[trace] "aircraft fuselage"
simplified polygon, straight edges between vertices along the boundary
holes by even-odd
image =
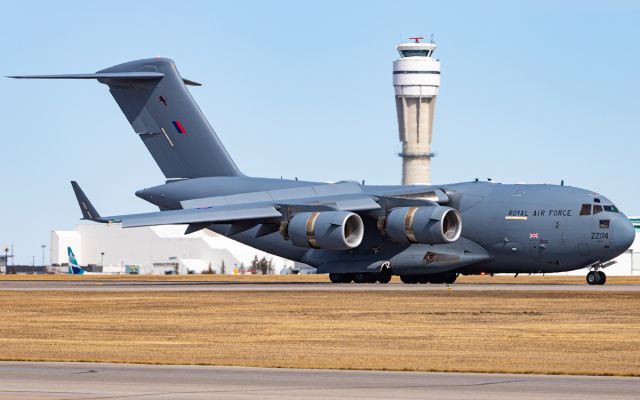
[[[438,273],[452,270],[448,265],[455,266],[454,272],[466,274],[489,273],[538,273],[568,271],[607,261],[622,253],[630,246],[635,236],[634,229],[629,220],[606,197],[590,191],[573,187],[553,185],[501,184],[489,182],[469,182],[445,185],[418,187],[428,192],[436,187],[449,195],[448,205],[459,210],[462,216],[462,241],[472,241],[488,253],[485,260],[465,266],[463,262],[426,265],[424,254],[455,248],[455,244],[443,245],[412,244],[408,246],[393,242],[379,230],[375,220],[365,218],[365,235],[361,245],[347,252],[296,247],[277,232],[256,238],[258,226],[228,236],[233,239],[271,253],[315,266],[326,264],[344,265],[356,272],[359,265],[366,265],[378,261],[393,261],[398,254],[407,255],[406,260],[416,259],[414,267],[403,270],[408,274]],[[313,185],[318,183],[291,180],[239,177],[222,177],[181,180],[139,191],[135,194],[165,210],[179,209],[181,201],[193,199]],[[362,192],[372,195],[396,191],[402,186],[362,186]],[[215,223],[208,228],[222,234],[228,234],[228,225]]]

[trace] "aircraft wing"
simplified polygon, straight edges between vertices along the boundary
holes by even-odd
[[[344,192],[333,195],[319,195],[302,197],[290,196],[280,196],[261,192],[253,193],[252,196],[236,198],[229,196],[222,196],[218,198],[199,199],[182,202],[184,209],[135,214],[107,216],[102,217],[76,182],[71,183],[83,215],[83,219],[102,223],[121,222],[124,228],[174,224],[189,224],[195,227],[204,227],[208,224],[219,223],[240,223],[248,221],[264,221],[271,222],[275,219],[279,220],[285,210],[308,211],[343,210],[354,211],[373,210],[381,207],[372,197],[362,193],[350,192]]]
[[[208,197],[182,201],[181,206],[186,209],[192,208],[213,207],[236,205],[269,204],[308,211],[335,210],[356,211],[377,210],[380,206],[372,195],[363,193],[360,185],[352,182],[343,182],[341,183],[314,185],[291,188],[245,193],[223,196]]]

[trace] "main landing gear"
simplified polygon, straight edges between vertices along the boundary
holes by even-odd
[[[604,285],[606,282],[606,274],[602,271],[598,271],[594,270],[589,272],[586,277],[586,280],[589,285]]]
[[[437,274],[423,275],[401,275],[400,278],[403,283],[408,284],[414,284],[418,283],[423,284],[429,283],[436,284],[451,284],[455,282],[457,278],[458,274],[454,272]]]
[[[390,282],[392,276],[390,271],[387,268],[381,271],[376,273],[330,273],[329,277],[332,283],[349,283],[353,282],[358,283],[374,283],[378,282],[382,284],[385,284]]]

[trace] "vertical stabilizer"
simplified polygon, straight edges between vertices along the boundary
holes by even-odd
[[[105,69],[97,73],[123,73],[128,72],[161,73],[163,77],[155,80],[147,79],[118,79],[102,78],[98,80],[108,85],[111,93],[135,131],[140,137],[167,178],[192,178],[212,176],[234,176],[242,175],[187,89],[185,84],[198,85],[194,82],[182,79],[173,61],[165,58],[155,58],[129,62]]]
[[[165,58],[154,58],[133,61],[108,68],[93,74],[39,75],[11,76],[22,79],[95,79],[109,86],[110,92],[164,174],[168,179],[242,175],[187,89],[186,85],[199,86],[199,84],[181,77],[173,61]]]
[[[71,274],[77,275],[81,275],[85,274],[86,271],[81,267],[79,265],[71,248],[72,247],[68,247],[69,268],[68,273]]]

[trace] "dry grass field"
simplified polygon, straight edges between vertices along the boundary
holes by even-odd
[[[561,374],[640,375],[640,293],[634,292],[456,291],[454,286],[448,291],[403,292],[278,292],[46,292],[0,291],[0,360],[37,360],[230,365],[276,367],[441,371],[472,371]]]

